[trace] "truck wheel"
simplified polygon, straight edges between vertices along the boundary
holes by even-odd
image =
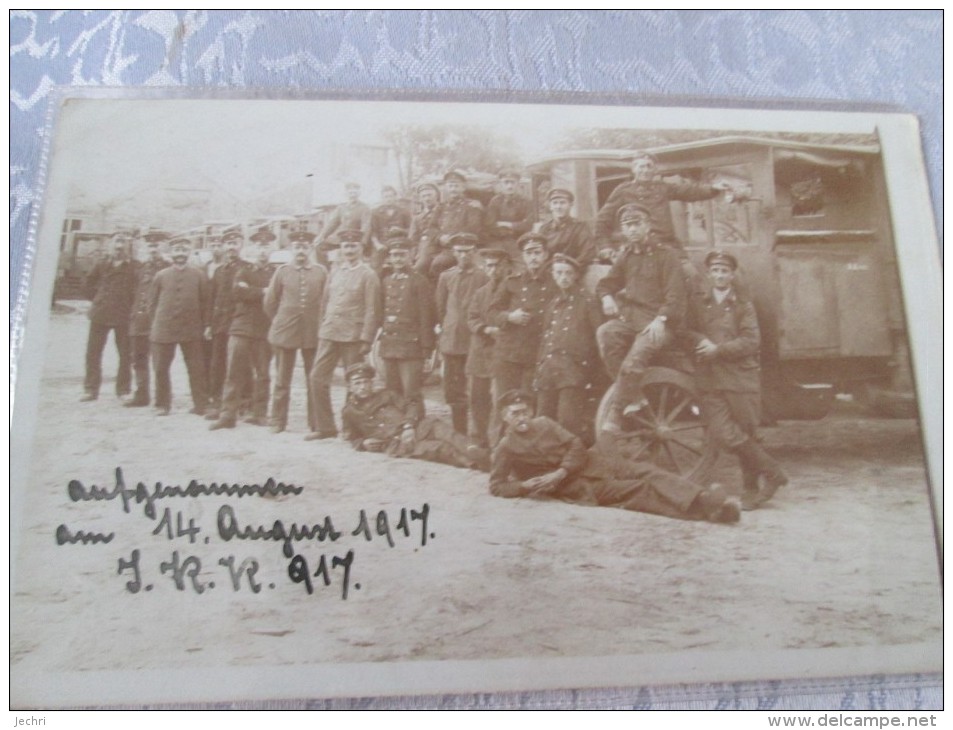
[[[631,460],[652,462],[656,467],[704,484],[717,457],[717,448],[708,438],[691,377],[676,370],[660,367],[648,368],[642,380],[642,392],[649,404],[639,411],[623,417],[621,434],[609,434],[602,431],[609,405],[614,397],[617,385],[612,385],[602,398],[596,416],[597,435],[601,446],[622,454]]]

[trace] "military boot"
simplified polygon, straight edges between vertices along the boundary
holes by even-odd
[[[789,479],[779,463],[765,451],[757,441],[750,439],[737,448],[739,452],[743,452],[751,464],[755,465],[759,478],[763,477],[759,492],[754,504],[754,508],[759,507],[769,501],[780,488],[788,483]]]

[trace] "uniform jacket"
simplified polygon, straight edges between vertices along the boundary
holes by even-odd
[[[434,350],[436,316],[433,290],[427,278],[418,272],[410,270],[401,273],[393,272],[384,277],[381,288],[383,318],[379,342],[379,356],[388,359],[424,359]]]
[[[264,295],[277,268],[270,264],[248,263],[235,277],[232,290],[232,295],[234,302],[234,312],[228,334],[259,339],[267,339],[271,321],[264,309]]]
[[[596,293],[600,300],[607,294],[615,298],[623,319],[634,326],[642,328],[658,315],[667,316],[667,326],[676,330],[684,318],[687,301],[683,272],[676,251],[650,242],[640,247],[627,246],[613,264],[609,272],[596,286]]]
[[[465,355],[469,352],[470,332],[467,322],[467,311],[474,293],[488,281],[487,274],[474,266],[464,272],[458,265],[441,273],[438,280],[436,297],[437,313],[441,326],[441,332],[439,340],[440,352],[449,355]]]
[[[371,229],[372,235],[380,244],[385,242],[389,228],[396,227],[408,231],[411,224],[411,214],[401,206],[384,204],[379,206],[373,210],[371,218]]]
[[[388,442],[400,435],[405,425],[415,425],[417,421],[417,406],[395,393],[386,389],[375,392],[361,403],[349,396],[342,412],[343,435],[356,449],[361,449],[363,440],[373,438]]]
[[[466,375],[473,377],[492,378],[492,367],[495,338],[485,333],[486,328],[493,325],[489,318],[490,306],[497,287],[503,282],[489,281],[474,292],[467,310],[467,325],[470,332],[469,350],[466,365]]]
[[[694,201],[709,199],[718,195],[720,191],[706,184],[689,182],[669,182],[659,179],[646,182],[634,181],[617,186],[610,195],[598,213],[596,223],[596,238],[601,241],[609,238],[617,224],[617,215],[620,208],[626,204],[637,203],[649,209],[652,221],[652,228],[664,242],[675,240],[669,200]]]
[[[502,240],[517,239],[532,228],[534,216],[533,204],[529,199],[517,194],[510,195],[496,194],[490,201],[487,208],[485,218],[485,229],[488,236],[493,239]],[[500,222],[514,223],[513,228],[497,227]]]
[[[324,294],[323,315],[320,338],[338,342],[373,342],[381,321],[380,282],[376,273],[366,264],[361,262],[351,268],[341,261],[332,273]]]
[[[323,266],[309,262],[301,268],[292,263],[280,266],[275,272],[265,293],[263,303],[265,312],[271,321],[267,339],[273,346],[291,349],[309,349],[316,348],[327,284],[328,274]]]
[[[571,217],[567,217],[559,221],[549,220],[540,227],[539,232],[547,238],[547,250],[550,256],[556,253],[562,253],[575,259],[583,266],[583,270],[592,263],[596,256],[596,248],[588,225]]]
[[[89,320],[99,324],[114,326],[128,323],[133,304],[138,275],[138,262],[126,261],[114,266],[112,260],[106,259],[96,264],[87,277],[85,284],[88,298],[93,301],[88,313]]]
[[[531,419],[529,431],[523,435],[509,428],[493,451],[490,475],[490,488],[492,492],[496,486],[515,478],[521,481],[562,468],[568,472],[567,481],[571,481],[584,470],[588,461],[588,453],[581,439],[551,419],[542,416]]]
[[[363,234],[362,241],[366,249],[370,240],[371,230],[371,208],[366,204],[360,201],[341,203],[326,221],[317,239],[317,243],[323,243],[327,237],[339,230],[360,230]]]
[[[175,343],[201,340],[207,323],[209,284],[205,272],[201,269],[189,266],[180,269],[172,265],[158,272],[153,279],[151,292],[150,315],[151,322],[150,341],[158,343]]]
[[[149,260],[138,265],[138,275],[133,306],[130,318],[130,336],[148,337],[151,329],[150,308],[150,298],[152,283],[156,274],[170,265],[166,260],[160,258],[159,260]]]
[[[415,257],[415,262],[421,259],[427,247],[426,243],[430,234],[432,227],[432,219],[437,208],[436,204],[433,208],[423,210],[412,217],[408,236],[417,246]]]
[[[593,381],[597,367],[601,364],[596,343],[595,333],[602,321],[601,311],[598,303],[580,284],[565,294],[560,290],[548,304],[543,317],[545,327],[540,347],[534,389],[541,390],[584,387]]]
[[[206,318],[210,324],[213,334],[228,333],[234,311],[233,286],[235,276],[249,265],[239,258],[232,261],[228,261],[217,267],[211,279],[210,311]]]
[[[490,320],[501,329],[496,339],[495,358],[499,361],[535,366],[544,326],[543,314],[550,300],[555,296],[557,289],[548,267],[544,265],[535,276],[526,271],[508,276],[497,290],[490,308]],[[518,309],[531,313],[531,319],[525,326],[509,323],[508,314]]]
[[[700,391],[758,392],[760,388],[760,373],[759,362],[760,336],[756,313],[752,303],[732,290],[719,305],[710,288],[692,293],[686,325],[688,339],[693,347],[706,338],[718,346],[714,360],[696,362],[695,382]]]
[[[450,235],[458,233],[469,233],[479,236],[483,234],[483,211],[479,203],[463,196],[453,201],[445,201],[437,205],[430,219],[427,234],[431,241],[435,242],[443,235]]]

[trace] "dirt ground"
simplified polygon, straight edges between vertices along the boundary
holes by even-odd
[[[184,367],[179,354],[173,369],[173,413],[158,419],[151,409],[125,409],[111,392],[116,361],[111,341],[104,363],[105,382],[98,402],[80,403],[87,322],[76,302],[74,310],[52,316],[32,454],[31,477],[25,486],[18,544],[12,545],[11,673],[36,673],[92,670],[245,667],[319,663],[651,654],[684,651],[762,651],[939,643],[942,628],[937,560],[917,422],[869,418],[847,402],[821,422],[787,422],[764,431],[766,446],[786,465],[792,481],[770,504],[731,526],[679,521],[620,510],[490,497],[485,474],[354,451],[344,441],[304,442],[303,373],[298,369],[288,432],[277,435],[245,423],[233,430],[208,432],[208,422],[190,414]],[[155,520],[134,502],[125,513],[121,501],[70,501],[69,481],[112,489],[119,466],[126,484],[263,483],[270,477],[303,488],[299,495],[158,499]],[[307,562],[313,593],[291,579],[280,541],[224,540],[216,525],[220,506],[228,504],[242,526],[315,525],[329,517],[340,538],[296,542],[293,550]],[[57,545],[59,527],[115,535],[109,543]],[[245,574],[235,590],[223,560],[257,559],[257,594]],[[126,590],[134,571],[117,569],[138,548],[141,590]],[[720,457],[717,479],[733,486],[739,476],[733,458]],[[332,562],[352,551],[347,600],[342,599],[343,567]],[[378,533],[377,514],[384,509],[394,546]],[[179,554],[182,591],[167,566]],[[358,529],[362,509],[368,517],[369,540]],[[331,586],[318,574],[324,555]],[[186,533],[192,519],[198,530],[192,543]],[[419,514],[428,506],[425,534]]]

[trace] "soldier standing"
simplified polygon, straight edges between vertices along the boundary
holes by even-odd
[[[133,309],[130,319],[129,334],[131,360],[136,383],[134,397],[123,404],[127,407],[147,407],[150,403],[150,335],[151,323],[149,314],[151,286],[156,274],[170,265],[160,253],[160,243],[168,239],[168,234],[161,231],[151,230],[142,235],[146,245],[146,261],[139,265]]]
[[[742,471],[742,509],[753,509],[767,502],[789,480],[781,467],[762,447],[757,436],[757,427],[760,421],[760,371],[758,359],[760,337],[756,314],[752,303],[737,291],[733,283],[738,264],[734,256],[720,251],[713,251],[704,258],[710,284],[705,290],[693,292],[688,313],[687,336],[693,346],[697,364],[694,381],[701,394],[700,404],[709,437],[738,457]],[[758,483],[763,475],[763,487]]]
[[[192,245],[187,238],[176,238],[170,242],[172,265],[158,272],[153,279],[150,310],[151,327],[150,342],[156,379],[155,404],[158,416],[168,416],[171,405],[171,386],[170,371],[177,344],[181,349],[188,373],[193,404],[190,413],[204,415],[208,401],[205,373],[202,357],[203,332],[208,314],[208,281],[203,271],[187,265]]]
[[[497,290],[509,274],[510,259],[506,251],[500,248],[488,248],[481,252],[484,264],[484,271],[490,280],[474,292],[467,311],[467,324],[470,331],[470,341],[466,364],[466,374],[469,380],[470,408],[473,418],[474,430],[472,437],[476,445],[485,448],[490,444],[489,432],[494,400],[492,395],[493,357],[495,339],[501,330],[489,320],[490,306]]]
[[[129,395],[131,387],[131,366],[129,354],[129,326],[137,279],[137,265],[131,259],[131,238],[127,233],[117,232],[110,239],[108,246],[108,256],[94,266],[86,280],[86,292],[92,303],[88,313],[90,324],[86,350],[84,392],[80,400],[84,402],[93,401],[98,398],[102,377],[102,358],[109,332],[112,331],[119,358],[119,363],[115,387],[117,396]]]
[[[309,255],[315,234],[301,230],[289,233],[293,259],[276,270],[265,293],[263,303],[264,309],[271,322],[268,332],[268,341],[274,349],[276,372],[271,421],[272,433],[281,433],[287,428],[290,400],[290,389],[297,351],[301,352],[308,389],[307,409],[309,429],[314,429],[314,417],[311,388],[308,376],[313,366],[328,274],[323,265],[311,263]]]
[[[326,251],[334,244],[328,239],[339,231],[360,231],[360,240],[364,253],[370,253],[371,222],[372,214],[371,208],[360,200],[361,186],[356,182],[350,181],[345,184],[346,201],[336,207],[325,223],[317,238],[316,244],[319,252],[319,260],[326,259]]]
[[[332,274],[325,290],[317,352],[309,377],[315,419],[306,440],[320,440],[336,437],[338,433],[334,418],[330,394],[330,386],[334,371],[340,361],[347,366],[361,361],[371,350],[374,337],[380,325],[380,282],[376,273],[362,259],[362,235],[359,230],[341,232],[341,259]]]
[[[386,388],[402,396],[417,409],[419,418],[423,418],[425,410],[422,392],[424,364],[434,349],[436,320],[433,291],[428,279],[410,268],[412,242],[400,231],[396,236],[387,240],[389,273],[384,276],[381,283],[383,319],[378,344]]]
[[[458,233],[451,236],[450,243],[457,265],[441,273],[438,281],[436,294],[437,314],[440,322],[439,345],[444,364],[443,371],[443,381],[445,401],[451,410],[453,427],[462,435],[468,432],[468,406],[466,364],[470,343],[470,332],[467,322],[467,311],[474,293],[488,281],[488,276],[475,265],[475,250],[478,240],[476,235],[468,233]]]
[[[250,237],[256,244],[256,262],[247,264],[236,274],[233,285],[234,312],[228,332],[228,366],[222,408],[216,422],[210,425],[210,430],[235,427],[242,398],[247,392],[251,392],[251,413],[244,421],[259,426],[267,425],[270,380],[271,346],[267,339],[270,321],[264,309],[264,296],[274,274],[276,267],[269,263],[275,237],[267,228],[263,228]]]
[[[539,233],[547,238],[547,250],[550,256],[560,253],[571,257],[582,265],[582,275],[595,259],[596,251],[588,224],[571,217],[570,212],[575,197],[569,190],[554,188],[549,191],[546,200],[552,217],[539,228]]]
[[[430,226],[427,232],[428,244],[427,250],[416,266],[417,270],[435,280],[441,273],[454,265],[454,255],[450,252],[451,240],[457,233],[466,233],[476,236],[478,244],[483,227],[483,212],[479,202],[465,198],[466,177],[458,171],[449,171],[444,176],[443,180],[447,196],[444,202],[438,204],[430,220]]]
[[[589,386],[595,382],[598,367],[601,367],[596,340],[596,332],[602,321],[598,303],[579,283],[583,268],[579,262],[564,254],[558,253],[553,257],[551,267],[553,279],[557,287],[557,293],[549,303],[543,315],[544,327],[534,385],[539,397],[539,415],[546,416],[581,438],[585,442],[592,442],[588,421],[584,418]]]
[[[515,192],[521,175],[517,170],[507,168],[499,173],[499,192],[492,197],[487,207],[485,219],[485,230],[488,241],[493,247],[502,248],[512,257],[518,257],[517,240],[532,228],[534,217],[533,205],[530,200]]]
[[[610,376],[617,381],[616,391],[603,426],[604,431],[615,433],[621,432],[621,420],[625,410],[642,408],[641,377],[655,354],[673,341],[673,335],[685,315],[686,296],[682,271],[676,251],[657,244],[651,234],[651,212],[642,205],[629,204],[619,210],[619,220],[626,245],[608,273],[597,285],[596,290],[606,317],[612,318],[598,329],[597,338],[600,354]]]
[[[247,265],[240,259],[240,253],[245,241],[240,228],[232,228],[223,233],[222,240],[224,251],[224,262],[216,268],[211,280],[210,309],[207,319],[209,323],[204,337],[212,343],[208,384],[211,409],[207,417],[213,420],[218,418],[227,370],[229,329],[234,311],[233,284],[235,277]],[[260,230],[256,235],[262,235]]]
[[[518,241],[525,270],[508,277],[498,289],[490,308],[489,320],[501,330],[496,339],[493,370],[497,393],[501,394],[514,389],[529,390],[532,386],[543,329],[543,312],[556,292],[556,286],[545,264],[547,259],[546,238],[538,233],[526,233]]]

